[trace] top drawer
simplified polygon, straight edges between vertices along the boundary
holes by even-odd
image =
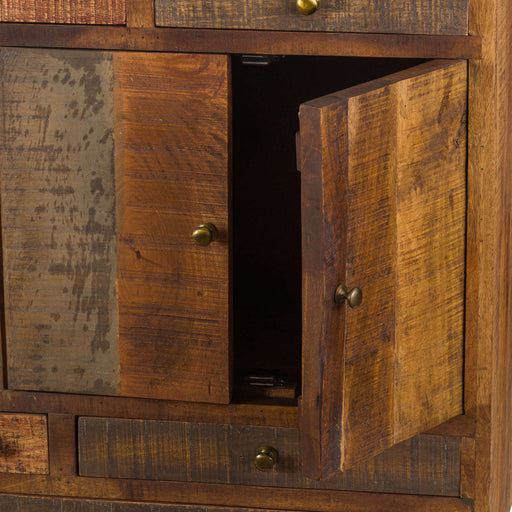
[[[160,26],[178,27],[248,29],[259,30],[315,31],[337,32],[394,33],[464,35],[468,32],[468,0],[390,0],[376,2],[372,0],[301,0],[301,4],[318,1],[318,8],[310,15],[300,14],[297,4],[299,0],[233,0],[229,2],[194,0],[155,0],[156,24]]]
[[[65,0],[58,2],[51,2],[39,0],[0,0],[0,21],[7,22],[45,23],[76,24],[119,25],[125,24],[126,13],[125,0]]]

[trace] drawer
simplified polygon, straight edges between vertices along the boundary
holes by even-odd
[[[0,473],[43,474],[48,474],[49,470],[48,439],[46,415],[16,414],[0,414]]]
[[[120,25],[125,23],[126,17],[126,11],[125,0],[90,0],[86,2],[82,0],[69,0],[62,2],[51,2],[40,0],[1,0],[0,7],[0,21],[5,22],[84,24],[105,25]]]
[[[460,438],[421,435],[398,445],[369,461],[322,482],[318,482],[304,477],[301,470],[299,430],[295,429],[253,426],[142,420],[81,417],[79,421],[79,472],[80,476],[182,481],[247,485],[368,491],[372,492],[415,493],[430,495],[455,496],[459,495],[460,457]],[[262,446],[273,446],[277,452],[277,463],[268,471],[259,471],[255,465],[255,457]]]
[[[441,0],[434,5],[424,0],[375,2],[371,0],[356,0],[349,2],[341,0],[319,0],[317,10],[309,15],[302,14],[297,6],[298,0],[237,0],[230,2],[205,2],[201,0],[155,0],[156,25],[174,27],[220,28],[266,30],[384,33],[445,34],[468,34],[468,0]],[[301,0],[301,4],[308,4],[316,0]]]

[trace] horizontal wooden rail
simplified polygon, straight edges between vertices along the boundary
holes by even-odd
[[[0,25],[0,46],[67,48],[81,48],[115,50],[159,51],[179,52],[296,55],[317,55],[400,58],[443,58],[452,59],[481,58],[481,38],[477,36],[451,36],[341,33],[276,32],[268,31],[192,29],[160,28],[128,28],[120,26],[77,26],[38,24],[14,24],[6,23]]]

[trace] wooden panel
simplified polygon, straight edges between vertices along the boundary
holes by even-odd
[[[0,473],[48,474],[49,468],[47,422],[45,415],[38,415],[0,414]]]
[[[305,272],[303,291],[303,394],[301,414],[305,463],[309,476],[325,477],[340,467],[346,469],[413,435],[435,426],[462,412],[464,258],[465,240],[465,166],[466,64],[433,62],[301,105],[301,162],[303,186],[303,265]],[[333,295],[338,283],[363,289],[363,304],[357,310],[334,306]],[[335,396],[337,402],[323,403]]]
[[[413,0],[406,3],[400,0],[392,0],[382,3],[366,0],[359,0],[348,2],[337,0],[321,3],[318,11],[308,17],[298,13],[295,1],[284,2],[280,0],[239,0],[228,2],[204,2],[200,0],[155,0],[156,24],[163,26],[186,27],[285,30],[363,32],[388,33],[447,34],[466,34],[468,29],[468,0],[438,0],[434,2],[426,0]]]
[[[98,501],[87,499],[82,500],[8,495],[1,495],[0,500],[0,506],[6,510],[29,512],[89,512],[259,512],[276,512],[275,508],[280,504],[275,497],[268,508],[256,508],[243,506],[234,508],[221,506],[170,504],[117,502],[113,501]],[[344,499],[336,500],[337,509],[331,507],[328,511],[341,510],[348,512],[395,512],[399,511],[418,512],[434,512],[439,509],[445,512],[468,512],[472,509],[469,503],[455,499],[416,497],[399,497],[372,495],[365,495],[358,493]],[[304,502],[297,502],[297,510],[303,510]],[[314,510],[323,510],[318,507]],[[364,500],[368,502],[364,506]],[[290,508],[280,510],[291,510]]]
[[[125,20],[125,0],[61,0],[57,1],[39,0],[0,0],[0,21],[9,22],[50,23],[101,24],[105,25],[124,24]]]
[[[336,489],[432,495],[458,496],[460,488],[460,442],[459,438],[424,435],[398,445],[372,460],[333,478],[320,482],[308,479],[302,475],[298,430],[292,429],[196,423],[131,420],[81,417],[79,421],[79,472],[81,476],[166,480],[264,486],[324,489]],[[258,471],[253,464],[259,446],[273,445],[280,455],[275,470],[267,473]]]
[[[126,396],[227,403],[230,397],[229,292],[228,146],[229,98],[228,79],[228,61],[226,56],[123,53],[115,56],[116,80],[120,88],[116,92],[116,169],[120,228],[118,249],[119,327],[121,363],[121,394]],[[212,222],[219,231],[219,238],[207,247],[194,245],[191,235],[195,228],[205,222]]]
[[[112,115],[113,107],[112,54],[98,52],[3,49],[0,54],[2,69],[3,152],[1,181],[3,254],[5,270],[6,338],[9,388],[17,389],[114,394],[119,391],[119,365],[117,343],[116,286],[116,230],[113,162],[114,152]]]
[[[414,58],[480,58],[481,38],[475,35],[470,36],[456,35],[438,36],[399,34],[371,34],[308,32],[276,32],[193,29],[184,31],[180,29],[138,28],[83,26],[67,26],[0,24],[0,45],[5,46],[29,47],[86,48],[149,51],[216,53],[248,53],[282,55],[333,55],[342,56]],[[136,17],[133,23],[145,23],[145,18],[140,19]]]

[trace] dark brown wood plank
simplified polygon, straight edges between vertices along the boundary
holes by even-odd
[[[62,512],[258,512],[276,512],[277,502],[265,509],[249,507],[237,508],[214,506],[173,504],[143,503],[133,503],[110,501],[82,500],[6,495],[2,495],[0,499],[0,506],[8,510],[28,512],[54,512],[58,510]],[[398,498],[384,499],[384,502],[396,502],[389,505],[378,505],[377,496],[374,494],[371,505],[364,509],[367,512],[385,512],[406,510],[410,512],[435,512],[435,507],[442,506],[443,512],[470,512],[469,504],[460,500],[446,499],[412,498],[402,499]],[[359,505],[350,504],[343,508],[347,512],[359,512],[363,510]],[[303,510],[299,504],[297,510]]]
[[[458,438],[426,435],[417,437],[392,448],[374,459],[321,483],[308,479],[302,474],[298,430],[238,425],[151,421],[81,417],[79,423],[80,476],[219,483],[279,487],[287,487],[453,496],[458,496],[460,491],[460,442]],[[278,452],[279,458],[274,470],[267,472],[258,471],[253,463],[258,447],[271,444]]]
[[[119,397],[97,397],[84,395],[32,392],[11,391],[5,390],[0,393],[0,410],[11,412],[23,411],[34,413],[68,414],[94,416],[106,416],[132,418],[137,410],[137,417],[143,419],[155,419],[198,422],[244,424],[289,427],[296,428],[298,424],[297,413],[297,408],[293,406],[272,405],[266,404],[235,403],[228,405],[155,400]]]
[[[50,475],[77,475],[77,454],[76,417],[72,415],[62,414],[48,414],[48,439],[50,458]]]
[[[121,53],[114,56],[116,84],[115,99],[116,178],[118,193],[119,238],[118,254],[119,339],[121,371],[121,394],[127,396],[207,402],[228,403],[230,398],[231,347],[229,333],[229,305],[230,269],[228,204],[229,180],[229,72],[227,56],[171,54]],[[219,238],[206,247],[195,245],[191,235],[197,227],[206,222],[214,224],[218,230]]]
[[[12,414],[0,414],[0,472],[5,473],[44,474],[49,474],[48,434],[46,417],[42,415]]]
[[[303,347],[304,363],[301,411],[305,463],[311,477],[327,476],[338,465],[344,470],[392,445],[462,413],[464,261],[465,237],[466,63],[433,62],[315,100],[301,106],[301,165],[303,204],[303,264],[306,276],[303,282]],[[335,309],[333,298],[338,283],[363,289],[363,305],[353,310],[344,305]],[[326,406],[321,401],[338,398]],[[325,221],[330,212],[335,220]]]
[[[393,512],[399,511],[416,512],[472,512],[472,501],[457,498],[356,492],[300,489],[272,488],[270,493],[266,487],[252,486],[209,484],[201,484],[182,482],[141,481],[125,479],[108,479],[75,477],[53,478],[38,476],[0,474],[0,492],[54,496],[66,496],[83,500],[101,499],[135,501],[157,500],[162,503],[178,503],[182,505],[189,503],[192,496],[196,506],[210,506],[242,507],[264,509],[296,510],[326,512]]]
[[[218,2],[205,3],[200,0],[155,0],[156,18],[157,25],[176,27],[247,29],[268,30],[288,30],[393,33],[442,34],[468,34],[468,0],[442,0],[434,3],[424,0],[410,0],[405,7],[401,0],[390,0],[385,3],[377,3],[369,0],[320,2],[318,10],[313,15],[305,16],[297,11],[295,1],[287,2],[276,0],[237,0],[229,2]]]
[[[113,164],[114,144],[112,135],[113,81],[111,54],[96,52],[4,49],[0,53],[2,65],[3,152],[1,181],[3,254],[5,270],[6,338],[9,388],[16,389],[113,394],[119,392],[119,363],[117,350],[115,201]]]
[[[90,24],[107,25],[116,25],[125,24],[126,10],[125,0],[61,0],[57,1],[39,0],[1,0],[0,7],[0,22],[54,23]]]
[[[477,36],[436,36],[381,34],[351,34],[292,32],[275,32],[220,30],[154,29],[140,28],[79,26],[68,26],[0,24],[0,46],[35,46],[65,48],[83,48],[115,50],[200,52],[289,55],[333,55],[344,56],[414,58],[480,58],[481,38]]]

